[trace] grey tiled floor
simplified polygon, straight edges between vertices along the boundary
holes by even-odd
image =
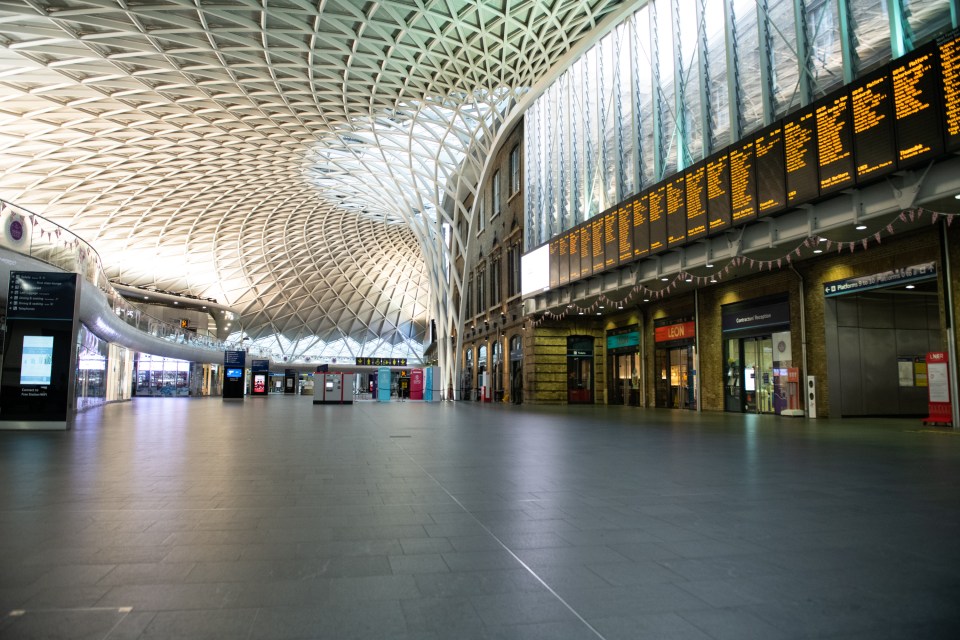
[[[911,421],[814,421],[600,407],[550,408],[439,404],[313,406],[308,397],[272,397],[225,404],[217,399],[141,399],[80,414],[75,430],[65,433],[0,433],[0,638],[163,639],[167,638],[586,639],[960,638],[960,436]]]

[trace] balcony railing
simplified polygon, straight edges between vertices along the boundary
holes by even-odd
[[[129,302],[112,286],[103,269],[99,254],[91,245],[65,227],[7,201],[0,200],[0,222],[3,230],[0,234],[0,247],[5,248],[41,261],[65,271],[77,273],[101,290],[114,313],[127,324],[141,331],[175,344],[182,344],[214,351],[243,350],[244,346],[186,330],[177,325],[154,318]]]

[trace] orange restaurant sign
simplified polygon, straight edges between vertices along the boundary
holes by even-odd
[[[655,342],[662,342],[685,339],[691,339],[695,337],[695,321],[690,321],[682,323],[659,327],[655,327]]]

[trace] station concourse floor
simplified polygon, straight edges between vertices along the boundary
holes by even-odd
[[[282,638],[616,640],[625,639],[960,638],[960,435],[949,429],[923,427],[918,420],[816,420],[612,407],[536,407],[469,403],[317,405],[302,395],[244,400],[142,398],[83,412],[70,432],[0,432],[0,639],[278,639]]]

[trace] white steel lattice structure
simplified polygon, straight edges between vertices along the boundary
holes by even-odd
[[[67,226],[97,248],[111,277],[126,283],[210,297],[242,309],[242,332],[277,355],[421,357],[427,318],[436,318],[441,339],[458,326],[460,274],[446,274],[451,255],[466,254],[466,238],[457,236],[464,195],[474,193],[496,133],[522,95],[622,4],[614,0],[232,0],[226,3],[203,0],[21,0],[0,4],[0,196]],[[453,348],[444,344],[439,352],[441,366],[449,370]]]

